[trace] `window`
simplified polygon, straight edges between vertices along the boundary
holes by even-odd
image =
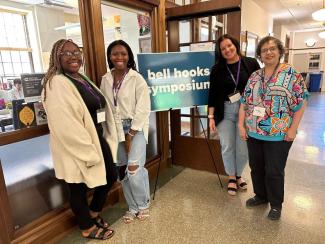
[[[51,5],[44,3],[40,3],[33,1],[28,1],[24,4],[11,1],[1,1],[0,6],[0,90],[0,133],[8,132],[26,127],[20,123],[16,123],[16,116],[22,107],[21,103],[39,102],[42,88],[41,81],[48,68],[51,49],[54,43],[60,39],[71,39],[82,48],[82,42],[78,6],[78,0],[71,0],[68,4]],[[47,122],[38,123],[37,116],[34,116],[35,120],[26,126],[37,126]],[[15,78],[21,78],[21,84],[16,84]],[[32,80],[28,84],[28,80]]]
[[[26,14],[18,12],[4,10],[0,8],[0,27],[1,31],[0,40],[0,83],[4,90],[8,90],[11,89],[13,79],[20,76],[21,73],[29,73],[34,72],[34,69],[32,59],[32,50],[30,46],[29,36],[26,25]]]

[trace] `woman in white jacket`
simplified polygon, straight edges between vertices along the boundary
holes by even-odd
[[[55,43],[52,49],[49,68],[44,79],[42,98],[47,115],[50,132],[50,144],[56,177],[66,182],[70,191],[70,204],[78,222],[83,237],[98,239],[107,239],[113,236],[114,231],[109,228],[109,224],[100,217],[99,213],[102,209],[105,202],[108,191],[116,180],[117,176],[114,163],[117,152],[117,132],[111,109],[102,93],[87,77],[78,72],[82,64],[82,54],[78,46],[70,40],[62,39]],[[87,191],[90,187],[95,190],[89,206],[87,202]]]
[[[150,197],[148,173],[145,167],[146,155],[146,144],[148,140],[148,133],[150,109],[150,100],[148,87],[144,79],[136,70],[134,58],[132,51],[128,44],[121,40],[111,42],[107,49],[107,58],[110,70],[102,79],[101,90],[106,96],[113,111],[119,139],[118,152],[118,160],[119,178],[122,184],[124,195],[128,204],[129,209],[123,217],[124,223],[129,223],[136,218],[143,220],[149,217],[149,211]]]

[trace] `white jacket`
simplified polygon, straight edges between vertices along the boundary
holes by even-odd
[[[104,160],[97,132],[90,114],[82,98],[74,84],[67,78],[63,74],[53,76],[50,86],[47,82],[46,93],[46,98],[44,102],[44,89],[42,95],[42,101],[47,114],[48,124],[50,131],[50,147],[52,154],[55,173],[58,179],[62,179],[69,183],[84,183],[90,188],[106,184],[106,176]],[[111,149],[114,162],[116,162],[117,156],[117,147],[118,141],[116,128],[111,109],[107,102],[106,109],[106,117],[107,123],[103,123],[104,132],[104,136]],[[98,87],[92,86],[97,90],[99,91]]]

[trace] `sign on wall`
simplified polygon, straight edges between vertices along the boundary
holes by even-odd
[[[214,52],[201,51],[203,52],[188,52],[166,53],[138,54],[138,59],[139,71],[147,82],[150,89],[151,101],[151,111],[160,111],[179,108],[197,106],[207,105],[208,99],[208,92],[210,84],[209,80],[210,70],[214,63]]]
[[[21,78],[23,91],[25,100],[25,102],[34,102],[39,101],[41,100],[42,84],[42,79],[44,78],[44,74],[42,73],[37,73],[33,74],[21,74]]]

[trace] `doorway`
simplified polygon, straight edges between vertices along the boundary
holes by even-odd
[[[203,43],[207,43],[202,46],[215,46],[215,40],[222,34],[228,33],[239,39],[240,33],[240,1],[212,1],[196,3],[167,10],[168,42],[168,52],[182,52],[191,51],[192,44]],[[208,171],[216,173],[225,174],[221,153],[221,149],[217,133],[210,133],[207,116],[207,106],[193,108],[184,108],[171,111],[170,115],[171,133],[171,153],[173,163],[195,169]],[[231,24],[227,24],[227,19],[231,19]]]

